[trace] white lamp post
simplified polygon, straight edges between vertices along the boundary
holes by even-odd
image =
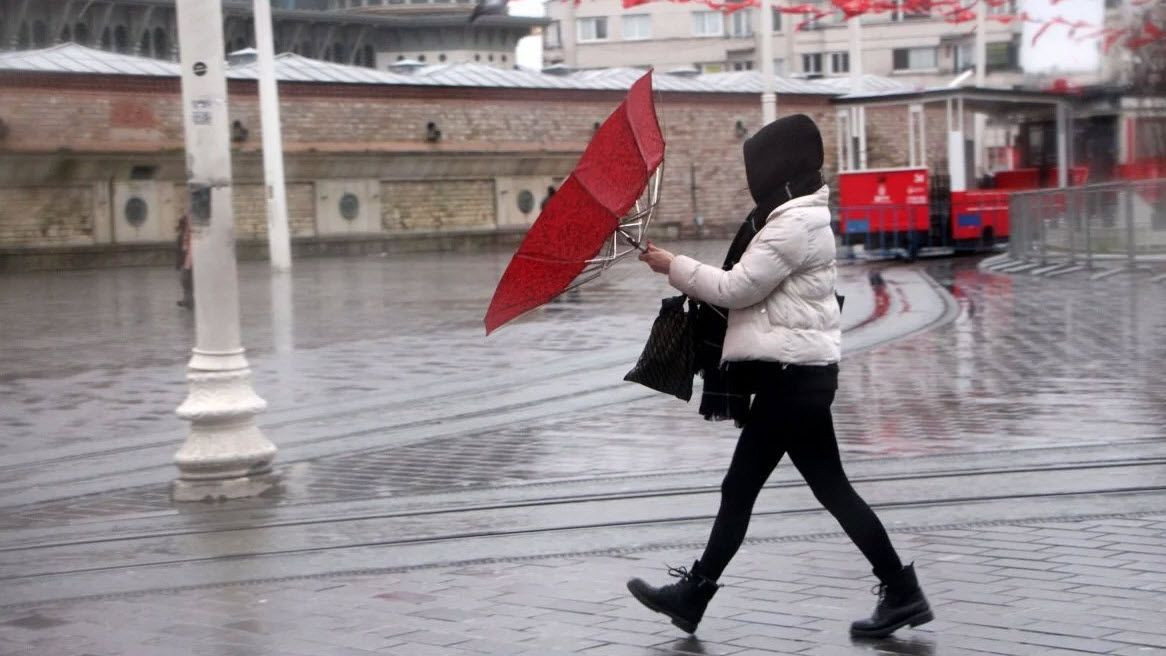
[[[176,502],[254,496],[274,486],[271,466],[277,448],[261,434],[253,417],[267,406],[251,387],[249,366],[240,341],[239,304],[232,207],[232,184],[221,0],[183,0],[176,5],[182,72],[182,108],[185,130],[192,238],[196,331],[196,343],[188,368],[189,395],[177,410],[178,416],[192,423],[189,436],[174,458],[180,473],[172,488]]]
[[[773,51],[773,35],[772,14],[773,0],[759,0],[759,8],[758,35],[759,43],[760,71],[762,79],[762,93],[761,97],[762,119],[762,124],[767,125],[776,119],[776,86]]]
[[[270,263],[274,272],[288,272],[291,268],[290,233],[286,197],[279,101],[274,69],[273,27],[269,0],[254,0],[253,7],[256,40],[258,83],[261,119],[262,142],[266,192],[267,221]]]

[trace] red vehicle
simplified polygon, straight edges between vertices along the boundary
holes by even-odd
[[[1091,180],[1151,178],[1166,173],[1159,160],[1117,164],[1138,155],[1135,140],[1123,145],[1118,137],[1133,133],[1117,129],[1125,119],[1112,108],[1121,106],[1117,92],[1067,93],[979,88],[944,88],[910,92],[844,96],[833,100],[839,107],[838,227],[844,244],[864,244],[868,250],[904,250],[912,257],[925,247],[971,250],[988,249],[1009,238],[1009,204],[1012,191],[1087,184]],[[900,168],[866,168],[865,163],[865,108],[892,106],[906,107],[907,166]],[[991,175],[973,179],[970,135],[973,112],[998,119],[992,129],[1009,133],[1004,160]],[[926,141],[926,107],[937,103],[945,105],[947,122],[947,155],[942,169],[928,167]],[[1069,165],[1076,152],[1081,165]]]

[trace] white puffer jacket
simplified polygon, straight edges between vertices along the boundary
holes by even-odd
[[[730,310],[722,357],[723,361],[761,360],[786,363],[823,365],[840,361],[840,309],[834,295],[836,282],[835,245],[828,206],[829,189],[825,185],[812,194],[796,198],[778,207],[770,214],[767,222],[750,243],[738,264],[729,271],[678,255],[672,262],[669,273],[669,284],[689,296]]]

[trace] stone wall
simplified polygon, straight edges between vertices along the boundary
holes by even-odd
[[[381,188],[381,223],[386,232],[400,232],[474,228],[483,229],[495,226],[494,187],[492,181],[472,180],[449,180],[429,182],[383,182]]]
[[[93,243],[95,236],[94,205],[93,188],[86,186],[40,187],[0,187],[0,244],[19,246],[54,246]]]
[[[570,171],[599,123],[616,107],[624,93],[612,91],[414,87],[330,84],[285,83],[280,85],[289,209],[293,237],[300,240],[324,238],[335,230],[321,231],[316,188],[331,180],[365,180],[377,188],[382,235],[488,230],[500,225],[494,191],[524,181],[560,179]],[[119,76],[24,74],[0,72],[0,113],[10,130],[0,149],[0,249],[13,250],[74,244],[98,246],[118,242],[120,209],[109,206],[132,177],[176,186],[161,224],[139,234],[164,235],[167,246],[185,197],[178,80]],[[657,93],[658,112],[668,146],[658,221],[688,234],[698,214],[712,233],[728,232],[753,205],[745,185],[738,120],[750,134],[760,126],[760,104],[754,94]],[[254,83],[236,81],[229,84],[231,118],[247,130],[246,139],[232,143],[236,233],[241,242],[264,240],[266,229],[257,95]],[[869,110],[872,167],[906,164],[905,109]],[[825,140],[828,177],[835,169],[835,113],[825,96],[779,97],[779,114],[806,112],[819,123]],[[942,113],[929,112],[929,149],[936,154],[944,148]],[[436,144],[424,139],[426,123],[435,122],[443,136]],[[546,189],[530,189],[541,201]]]
[[[265,196],[265,186],[257,183],[234,184],[232,191],[234,216],[237,240],[265,240],[267,236],[267,214]],[[293,238],[316,236],[314,187],[311,183],[288,183],[286,187],[286,196],[291,234]],[[181,194],[186,194],[186,185],[179,185],[178,189]]]

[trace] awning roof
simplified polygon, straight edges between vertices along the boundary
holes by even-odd
[[[643,70],[634,68],[614,68],[577,71],[559,74],[526,69],[504,69],[477,63],[442,64],[420,67],[412,72],[379,70],[312,59],[291,53],[277,55],[275,62],[276,78],[281,81],[300,82],[489,88],[603,90],[624,91],[643,74]],[[179,77],[181,68],[174,62],[115,53],[68,43],[44,49],[14,52],[0,52],[0,71],[26,71],[80,74],[115,74],[141,76]],[[655,89],[666,92],[729,93],[761,93],[762,78],[758,71],[707,74],[691,76],[672,75],[658,71],[654,79]],[[846,77],[807,80],[777,77],[776,89],[779,94],[835,96],[850,91],[850,79]],[[860,89],[903,92],[911,88],[900,82],[867,74],[860,81]],[[229,79],[252,80],[258,77],[254,61],[227,66],[227,75]]]
[[[892,91],[880,93],[842,95],[831,99],[833,103],[842,106],[865,106],[903,105],[952,101],[962,102],[965,110],[989,114],[1007,114],[1037,112],[1044,112],[1054,109],[1059,104],[1075,104],[1076,96],[1040,91],[1003,88],[949,87],[903,92]]]

